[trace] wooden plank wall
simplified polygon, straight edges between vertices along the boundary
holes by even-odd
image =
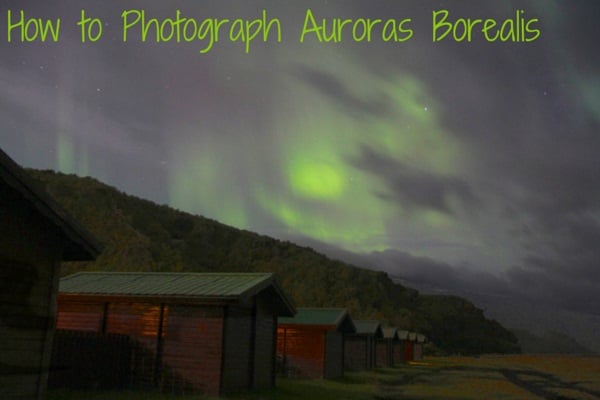
[[[165,392],[197,392],[215,396],[219,395],[221,378],[222,362],[223,318],[223,307],[210,306],[200,307],[175,305],[168,308],[168,315],[164,328],[165,333],[162,354],[162,387]],[[178,387],[184,389],[179,391]]]
[[[412,361],[413,359],[413,346],[411,341],[407,340],[404,341],[404,360],[407,361]]]
[[[405,361],[404,346],[404,345],[403,341],[399,340],[400,341],[394,341],[393,344],[393,360],[394,364],[400,363]]]
[[[328,331],[326,334],[325,365],[325,369],[324,378],[328,379],[333,378],[342,377],[344,370],[344,342],[343,333],[336,331]]]
[[[175,394],[200,393],[219,396],[222,365],[223,306],[200,306],[166,305],[130,302],[81,302],[71,301],[61,301],[57,321],[59,327],[79,330],[100,332],[105,320],[106,334],[115,334],[126,335],[136,342],[132,355],[130,387],[135,388],[157,388],[162,391]],[[161,337],[157,337],[160,329]]]
[[[229,305],[227,309],[225,318],[224,347],[221,390],[223,394],[246,390],[251,387],[254,374],[252,370],[254,358],[252,353],[253,349],[252,339],[253,335],[252,306],[246,307],[247,306]]]
[[[59,300],[59,304],[56,322],[56,329],[63,330],[67,330],[91,332],[101,332],[104,310],[104,305],[101,303],[81,303],[63,302]]]
[[[360,371],[368,368],[368,359],[369,355],[368,350],[368,337],[364,335],[359,336],[355,335],[350,335],[345,338],[344,349],[344,365],[347,370],[354,371]]]
[[[290,328],[278,327],[277,332],[277,354],[282,360],[285,374],[291,377],[324,378],[325,350],[325,331],[322,329],[298,328]]]
[[[422,343],[414,343],[413,350],[413,360],[419,361],[423,359],[423,347]]]
[[[376,339],[376,367],[380,368],[392,366],[392,358],[390,342],[388,339]]]
[[[106,335],[95,332],[56,330],[54,339],[51,366],[49,380],[49,387],[58,388],[81,389],[124,389],[130,387],[132,383],[131,378],[132,357],[135,350],[135,342],[127,335],[110,334]]]
[[[254,363],[254,377],[253,388],[258,389],[268,389],[274,386],[275,363],[274,344],[276,340],[276,317],[272,312],[264,299],[258,298],[257,304],[256,321],[255,325],[256,331],[255,340]]]

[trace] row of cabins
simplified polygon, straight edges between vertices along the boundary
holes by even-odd
[[[140,343],[152,362],[147,377],[152,384],[166,383],[165,371],[192,390],[213,395],[219,395],[250,389],[273,388],[277,370],[291,377],[314,378],[334,378],[343,376],[345,370],[359,370],[389,366],[420,357],[422,342],[416,334],[391,328],[382,329],[378,321],[354,321],[344,308],[295,308],[292,301],[281,289],[271,273],[154,273],[82,272],[61,279],[56,327],[62,330],[128,335]]]
[[[44,399],[48,378],[70,370],[51,364],[54,333],[75,332],[103,337],[126,337],[136,342],[136,357],[144,362],[145,377],[153,387],[164,385],[167,376],[182,382],[194,391],[218,395],[249,389],[274,387],[277,370],[292,376],[316,378],[333,378],[343,375],[344,370],[359,370],[392,365],[396,362],[420,358],[424,337],[395,329],[390,337],[377,321],[354,321],[345,310],[296,308],[271,274],[251,273],[228,274],[172,273],[80,273],[58,280],[61,261],[91,261],[101,252],[101,247],[89,233],[73,220],[0,149],[0,312],[0,399]],[[90,363],[85,368],[108,368]]]
[[[422,359],[423,345],[427,340],[424,335],[406,331],[401,331],[396,328],[382,328],[378,320],[353,320],[345,308],[299,308],[297,314],[293,317],[278,318],[277,353],[287,375],[310,378],[334,378],[342,376],[344,371],[358,371],[393,366],[399,363]]]

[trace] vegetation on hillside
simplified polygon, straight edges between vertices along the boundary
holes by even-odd
[[[486,319],[481,311],[462,298],[445,296],[421,296],[417,291],[392,282],[386,273],[363,269],[331,259],[308,248],[227,226],[216,221],[182,212],[122,193],[92,178],[84,178],[47,171],[30,170],[30,172],[62,206],[95,235],[104,246],[104,251],[94,263],[66,263],[61,270],[63,275],[83,270],[222,272],[258,271],[275,273],[287,293],[292,296],[298,306],[324,306],[347,307],[355,319],[379,319],[388,324],[409,330],[419,331],[428,336],[441,352],[469,354],[519,352],[516,337],[496,322]]]

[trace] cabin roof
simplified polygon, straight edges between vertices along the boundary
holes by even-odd
[[[399,330],[398,332],[398,336],[400,340],[408,340],[409,338],[409,331],[405,330]]]
[[[398,329],[395,327],[387,327],[382,329],[383,335],[383,337],[387,339],[398,340],[399,338],[398,333]]]
[[[381,324],[378,320],[353,320],[356,330],[356,334],[363,335],[373,335],[377,337],[383,337],[382,329]]]
[[[282,317],[278,318],[278,325],[294,325],[317,326],[324,326],[345,332],[350,332],[354,333],[356,330],[354,323],[348,312],[345,308],[298,308],[295,317]]]
[[[272,296],[271,305],[276,306],[279,315],[293,315],[295,311],[294,303],[281,289],[272,273],[178,273],[156,272],[80,272],[60,279],[59,289],[60,295],[78,295],[128,297],[152,297],[177,300],[208,300],[235,301],[244,300],[264,291],[269,291]]]
[[[23,169],[4,152],[0,148],[0,184],[19,194],[25,201],[29,202],[38,213],[57,227],[64,237],[65,245],[62,256],[63,261],[78,261],[91,260],[97,257],[102,248],[95,238],[84,228],[71,218],[62,207],[57,204]]]

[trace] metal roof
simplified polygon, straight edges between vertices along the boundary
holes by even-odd
[[[58,205],[24,170],[5,153],[0,148],[0,182],[22,197],[26,201],[31,204],[36,211],[58,228],[64,237],[65,245],[62,256],[63,261],[82,261],[95,259],[102,250],[102,246],[98,243],[96,238],[89,232],[70,217],[63,208]]]
[[[295,317],[282,317],[278,318],[278,324],[289,325],[305,325],[326,326],[330,326],[337,329],[341,329],[348,332],[355,332],[355,326],[346,309],[342,308],[298,308]]]
[[[394,327],[388,327],[382,329],[383,333],[383,337],[387,339],[391,339],[394,340],[399,339],[398,334],[398,329]]]
[[[271,273],[182,273],[128,272],[81,272],[60,279],[59,290],[60,295],[82,295],[99,296],[175,298],[196,300],[201,299],[212,300],[238,300],[247,298],[263,290],[272,288],[288,310],[281,315],[293,315],[295,310],[292,300],[284,294]]]
[[[354,324],[356,328],[356,334],[371,335],[382,336],[381,323],[377,320],[353,320]]]
[[[403,330],[399,330],[398,332],[398,336],[400,340],[408,340],[409,338],[409,331]]]

